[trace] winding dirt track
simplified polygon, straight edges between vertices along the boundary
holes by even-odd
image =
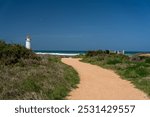
[[[62,62],[73,67],[79,74],[80,78],[80,83],[78,86],[78,88],[72,91],[71,92],[67,98],[67,99],[76,100],[140,100],[149,99],[143,92],[137,89],[128,81],[121,79],[117,74],[110,70],[104,69],[98,66],[89,64],[87,63],[80,62],[79,59],[71,58],[62,58]]]

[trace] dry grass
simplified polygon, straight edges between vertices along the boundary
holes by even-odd
[[[47,59],[47,56],[46,58],[42,57],[43,62],[42,60],[39,64],[35,64],[30,61],[26,60],[24,61],[25,63],[18,64],[11,66],[0,65],[0,99],[64,99],[65,97],[72,88],[75,88],[76,84],[79,83],[79,78],[77,73],[70,67],[60,62],[52,62]],[[48,58],[52,58],[50,55]]]

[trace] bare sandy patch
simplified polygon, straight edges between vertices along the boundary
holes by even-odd
[[[150,54],[142,54],[138,55],[141,56],[150,57]]]

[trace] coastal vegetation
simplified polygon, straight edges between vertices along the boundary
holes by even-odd
[[[80,83],[79,82],[79,78],[77,73],[73,68],[62,63],[60,57],[45,55],[37,55],[30,50],[29,50],[22,46],[17,44],[8,44],[3,41],[0,41],[0,99],[27,99],[31,100],[36,99],[65,99],[69,92],[72,88],[76,88],[76,84]]]
[[[83,58],[82,60],[83,62],[87,62],[93,64],[104,67],[105,68],[114,70],[117,74],[118,74],[124,79],[126,79],[130,81],[138,88],[142,90],[150,96],[150,57],[144,56],[135,55],[130,57],[125,55],[113,53],[108,50],[104,51],[100,50],[98,51],[91,51],[87,52],[85,56],[81,57]]]

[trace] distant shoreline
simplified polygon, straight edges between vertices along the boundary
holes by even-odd
[[[73,54],[63,53],[48,53],[36,52],[36,54],[41,55],[50,55],[63,56],[76,56],[81,54],[79,53],[73,53],[75,54],[71,53]]]
[[[88,51],[57,51],[53,50],[55,51],[43,50],[35,50],[33,51],[37,54],[44,55],[50,55],[63,56],[76,56],[82,54],[84,54]]]
[[[36,54],[43,55],[49,55],[64,56],[77,56],[78,55],[87,53],[89,51],[66,51],[56,50],[52,51],[46,50],[33,50]],[[150,51],[125,51],[125,55],[130,56],[137,54],[143,54],[141,55],[146,54],[150,54]]]

